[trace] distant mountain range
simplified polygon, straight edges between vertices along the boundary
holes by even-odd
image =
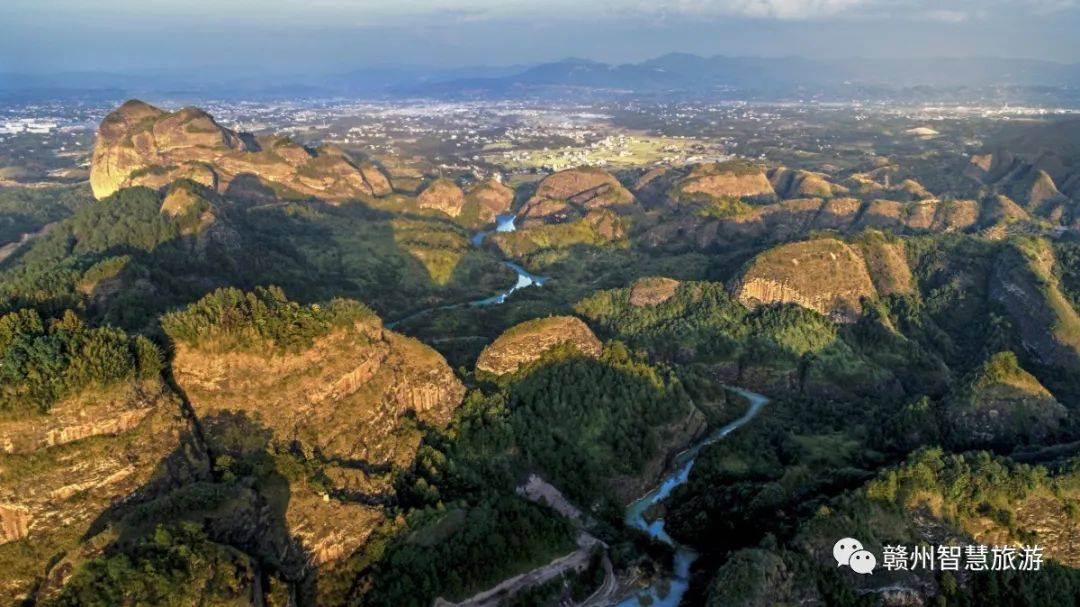
[[[858,96],[867,92],[884,93],[925,88],[949,90],[1022,88],[1080,89],[1080,65],[1028,59],[966,58],[893,59],[880,58],[810,59],[799,57],[705,57],[675,52],[639,63],[611,64],[575,58],[530,66],[482,66],[450,68],[406,66],[377,66],[333,75],[266,75],[199,72],[163,74],[69,73],[50,75],[0,74],[0,98],[83,94],[168,95],[259,97],[313,96],[481,98],[516,97],[556,93],[619,94],[702,93],[781,97],[804,93]]]
[[[571,59],[529,67],[517,73],[481,78],[448,79],[393,89],[399,93],[442,95],[463,94],[507,95],[547,87],[563,87],[643,93],[670,91],[694,92],[721,89],[749,92],[788,92],[801,88],[843,87],[897,90],[918,87],[959,88],[1014,87],[1080,87],[1080,64],[1063,64],[1046,61],[984,58],[956,59],[809,59],[798,57],[704,57],[688,54],[669,54],[639,63],[615,65],[580,59]]]

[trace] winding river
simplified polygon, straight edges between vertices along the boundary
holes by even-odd
[[[517,277],[515,284],[508,289],[490,297],[472,301],[423,309],[395,321],[386,324],[387,328],[394,329],[397,325],[438,310],[449,310],[469,306],[479,307],[504,303],[509,296],[518,290],[533,286],[543,286],[548,278],[532,274],[514,262],[503,260],[503,265],[513,270]],[[493,232],[512,232],[516,230],[515,222],[516,214],[497,215],[495,230],[480,231],[473,235],[470,240],[473,246],[480,247],[487,236]]]
[[[507,290],[494,296],[469,303],[474,306],[481,306],[504,303],[511,294],[518,290],[532,286],[542,286],[548,278],[533,275],[517,264],[509,261],[503,261],[503,264],[513,270],[517,275],[517,282]],[[516,215],[512,214],[497,215],[495,232],[513,232],[516,228],[515,223]],[[477,247],[481,246],[486,237],[492,231],[480,231],[473,236],[471,240],[472,244]]]
[[[731,386],[729,389],[749,400],[750,406],[743,416],[716,430],[676,457],[674,471],[662,481],[658,487],[627,507],[625,519],[627,525],[644,531],[652,537],[673,547],[675,551],[673,576],[636,593],[631,597],[619,603],[619,607],[675,607],[680,603],[689,586],[690,568],[699,555],[696,551],[675,541],[665,530],[665,520],[658,519],[650,523],[645,519],[645,511],[667,498],[676,487],[685,483],[698,455],[702,448],[725,437],[754,418],[769,400],[765,396]]]
[[[712,432],[690,448],[675,456],[675,469],[653,490],[628,506],[624,520],[627,525],[642,531],[674,548],[674,570],[672,576],[636,593],[619,603],[618,607],[674,607],[678,606],[689,587],[691,566],[699,556],[693,549],[677,542],[666,532],[664,519],[657,519],[650,523],[645,518],[645,512],[668,497],[675,488],[685,483],[700,451],[706,446],[722,439],[754,418],[769,401],[765,396],[739,388],[729,387],[731,391],[747,399],[751,404],[743,416]],[[391,325],[395,325],[410,318],[438,309],[451,309],[465,305],[482,306],[501,304],[513,293],[524,288],[543,285],[548,278],[531,274],[514,262],[504,261],[505,265],[517,273],[517,282],[508,289],[496,295],[464,304],[456,304],[420,311]],[[495,232],[511,232],[515,230],[516,215],[506,214],[497,216]],[[472,244],[479,248],[492,230],[477,232],[471,239]]]

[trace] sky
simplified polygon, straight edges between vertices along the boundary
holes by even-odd
[[[252,73],[329,74],[375,66],[402,65],[446,67],[523,65],[574,57],[617,63],[636,62],[670,52],[739,56],[801,56],[814,58],[979,56],[1045,59],[1069,63],[1080,61],[1080,0],[382,0],[0,0],[0,72],[22,74],[72,71],[163,72],[248,70]]]

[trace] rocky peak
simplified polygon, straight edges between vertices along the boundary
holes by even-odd
[[[562,345],[573,347],[585,355],[595,358],[602,354],[602,344],[585,323],[576,317],[566,316],[556,316],[527,321],[510,328],[484,349],[477,361],[476,368],[481,371],[501,375],[515,372],[522,367],[539,359],[547,352]]]
[[[205,110],[186,108],[169,113],[139,101],[129,101],[106,117],[100,126],[93,153],[90,180],[95,198],[103,199],[123,187],[142,185],[159,189],[181,178],[191,179],[221,193],[232,190],[239,196],[254,189],[245,181],[253,179],[278,196],[311,197],[337,202],[362,196],[377,196],[389,193],[389,184],[374,165],[359,167],[340,150],[329,148],[309,150],[285,138],[267,138],[261,143],[249,134],[238,133],[220,125]]]
[[[733,197],[763,202],[776,201],[777,195],[763,167],[742,160],[734,160],[726,162],[694,165],[682,178],[675,180],[674,189],[669,198],[676,202],[688,199],[696,199],[700,197],[715,198]]]
[[[468,200],[476,203],[478,217],[482,222],[489,223],[495,220],[498,215],[510,213],[514,197],[514,191],[496,179],[487,179],[474,185],[468,192]]]
[[[847,189],[842,186],[831,183],[826,175],[803,170],[795,170],[784,168],[770,170],[767,175],[770,183],[778,196],[785,198],[827,198],[846,193]]]
[[[52,406],[47,413],[0,421],[0,561],[9,564],[0,583],[0,603],[19,604],[40,584],[42,574],[48,571],[50,578],[64,578],[68,573],[52,566],[56,557],[76,552],[81,538],[96,520],[119,506],[141,503],[177,483],[206,474],[207,464],[201,452],[191,444],[192,428],[182,415],[179,400],[156,380],[76,393]]]
[[[877,294],[863,258],[854,248],[832,237],[776,246],[758,255],[748,264],[732,288],[733,295],[738,301],[751,308],[779,303],[793,303],[816,311],[839,322],[854,322],[862,313],[862,298],[876,298]]]
[[[465,200],[465,194],[458,185],[449,179],[439,178],[427,186],[420,194],[417,200],[420,208],[437,210],[451,217],[456,217],[461,213]]]
[[[680,284],[677,280],[664,277],[651,277],[640,279],[632,285],[629,299],[630,305],[634,307],[644,307],[657,305],[664,302],[673,297]]]
[[[571,214],[580,214],[590,210],[612,206],[629,205],[635,202],[634,196],[620,184],[616,178],[604,170],[593,167],[578,167],[557,172],[545,177],[539,184],[535,193],[523,206],[520,215],[525,220],[550,221],[561,221]]]

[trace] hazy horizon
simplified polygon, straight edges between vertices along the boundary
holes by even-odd
[[[1080,57],[1080,4],[1075,0],[974,1],[882,0],[662,0],[654,2],[615,0],[594,3],[473,0],[384,2],[327,0],[298,3],[283,0],[220,2],[193,0],[182,4],[126,0],[108,0],[88,6],[73,0],[44,3],[10,0],[0,7],[0,73],[102,72],[133,73],[150,70],[172,72],[246,70],[266,74],[330,74],[371,67],[412,67],[519,66],[579,57],[610,63],[632,63],[673,52],[747,57],[874,58],[986,57],[1046,60],[1074,64]]]

